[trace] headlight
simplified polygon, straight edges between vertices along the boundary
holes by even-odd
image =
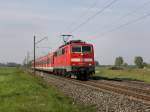
[[[92,62],[92,58],[84,58],[84,62]]]
[[[80,58],[73,58],[72,57],[71,62],[80,62]]]

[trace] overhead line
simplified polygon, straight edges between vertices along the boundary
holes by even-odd
[[[87,15],[88,11],[89,11],[94,8],[97,4],[97,1],[99,0],[95,0],[95,1],[91,6],[86,9],[87,10],[82,13],[81,14],[78,18],[78,19],[72,22],[66,29],[70,28],[71,27],[75,24],[76,24],[77,20],[80,19],[86,15]]]
[[[145,6],[150,4],[150,0],[147,2],[146,2],[142,5],[136,8],[132,11],[126,14],[119,19],[123,19],[131,15],[136,12],[138,12],[136,11],[145,7]]]
[[[142,5],[136,8],[132,11],[122,16],[118,19],[114,21],[111,25],[107,25],[102,28],[105,29],[110,28],[110,26],[114,25],[120,21],[133,14],[136,12],[138,12],[136,11],[145,7],[145,6],[150,4],[150,0],[147,2],[146,2]],[[97,33],[96,31],[95,33]]]
[[[71,31],[70,33],[74,32],[74,31],[79,29],[81,27],[88,23],[88,22],[94,18],[98,15],[102,13],[104,11],[111,6],[116,2],[119,0],[114,0],[112,1],[108,4],[105,6],[100,10],[93,15],[88,18],[82,23],[80,24],[72,30]]]
[[[133,24],[146,18],[150,16],[150,13],[149,13],[147,14],[146,14],[140,17],[133,20],[127,22],[123,24],[118,26],[119,27],[116,27],[108,31],[101,34],[102,35],[106,35],[104,34],[108,33],[121,29],[123,27]]]

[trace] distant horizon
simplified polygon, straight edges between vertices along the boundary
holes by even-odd
[[[52,1],[47,0],[43,1],[31,0],[20,1],[16,0],[7,0],[3,1],[0,1],[0,52],[0,62],[13,62],[22,63],[26,56],[28,51],[30,54],[30,61],[33,57],[33,36],[35,35],[37,41],[46,36],[49,38],[37,45],[39,46],[47,46],[53,49],[37,49],[36,56],[41,56],[55,49],[62,44],[62,38],[60,38],[60,34],[71,34],[75,36],[69,39],[79,39],[93,44],[95,52],[95,60],[97,60],[103,65],[113,65],[116,57],[121,56],[123,57],[125,62],[129,64],[134,64],[134,56],[139,56],[143,57],[145,63],[150,63],[150,51],[149,53],[150,46],[149,41],[150,43],[150,30],[149,32],[150,26],[150,1],[146,0],[136,1],[138,0],[127,0],[123,1],[119,0],[110,5],[109,4],[113,1],[86,0],[74,0],[62,1],[58,0]]]
[[[1,64],[3,64],[14,63],[23,65],[23,63],[13,62],[9,61],[11,62],[3,62],[5,63],[1,62],[0,63]],[[102,66],[112,66],[116,64],[101,64],[99,61],[99,65]],[[134,64],[128,64],[127,62],[128,66],[137,66]],[[145,63],[149,65],[150,63],[146,63],[148,62]],[[96,59],[95,61],[97,61]],[[121,66],[123,66],[122,64]],[[126,63],[126,62],[125,61],[125,63]]]

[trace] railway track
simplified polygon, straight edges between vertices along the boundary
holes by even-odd
[[[96,83],[102,84],[114,87],[119,88],[121,88],[134,91],[142,94],[150,95],[150,90],[140,88],[139,89],[135,83],[133,87],[133,84],[132,86],[130,85],[126,85],[118,83],[116,83],[109,81],[99,81],[101,82],[91,80],[91,82]]]
[[[89,81],[91,82],[86,82],[89,84],[95,87],[103,89],[109,91],[119,94],[123,94],[125,95],[130,99],[136,100],[138,101],[142,101],[142,102],[150,105],[150,92],[149,90],[141,89],[133,87],[127,86],[117,85],[119,84],[115,85],[117,84],[111,84],[107,82],[104,82],[100,84],[101,83],[95,83],[97,82]]]
[[[46,80],[50,79],[54,79],[55,81],[55,79],[65,81],[69,81],[71,83],[78,85],[80,85],[90,88],[97,90],[105,91],[109,93],[124,95],[130,99],[133,100],[139,101],[145,104],[146,104],[150,105],[150,92],[149,90],[141,89],[129,86],[125,86],[111,83],[105,82],[97,83],[99,82],[90,80],[88,81],[81,81],[74,79],[68,78],[52,75],[50,75],[46,73],[46,74],[44,73],[43,77],[47,79]]]

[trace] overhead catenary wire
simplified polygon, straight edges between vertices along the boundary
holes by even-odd
[[[148,5],[150,5],[150,0],[146,2],[141,5],[133,10],[134,11],[131,11],[126,14],[125,14],[118,19],[114,21],[111,25],[110,24],[103,27],[103,30],[111,27],[110,26],[112,26],[116,24],[118,24],[118,22],[123,20],[128,17],[139,11],[141,9]],[[97,33],[96,31],[95,33]]]
[[[126,14],[121,17],[120,16],[120,20],[121,20],[135,13],[139,10],[145,7],[145,6],[150,4],[150,0],[144,3],[138,7],[136,8],[132,11]],[[118,18],[117,22],[119,20]]]
[[[127,26],[133,24],[142,20],[145,19],[150,16],[150,13],[146,14],[140,17],[133,20],[127,22],[116,27],[112,29],[100,34],[100,36],[104,36],[105,34],[113,32]]]
[[[77,17],[77,19],[70,24],[66,29],[68,30],[69,29],[75,24],[79,21],[77,20],[79,20],[88,14],[88,12],[96,6],[98,1],[100,0],[95,0],[95,2],[90,5],[84,12],[79,15],[79,17]]]
[[[93,19],[98,15],[102,13],[116,2],[119,0],[114,0],[112,1],[101,9],[102,10],[97,11],[96,13],[89,17],[83,22],[76,27],[69,32],[72,33],[80,28],[86,24]]]

